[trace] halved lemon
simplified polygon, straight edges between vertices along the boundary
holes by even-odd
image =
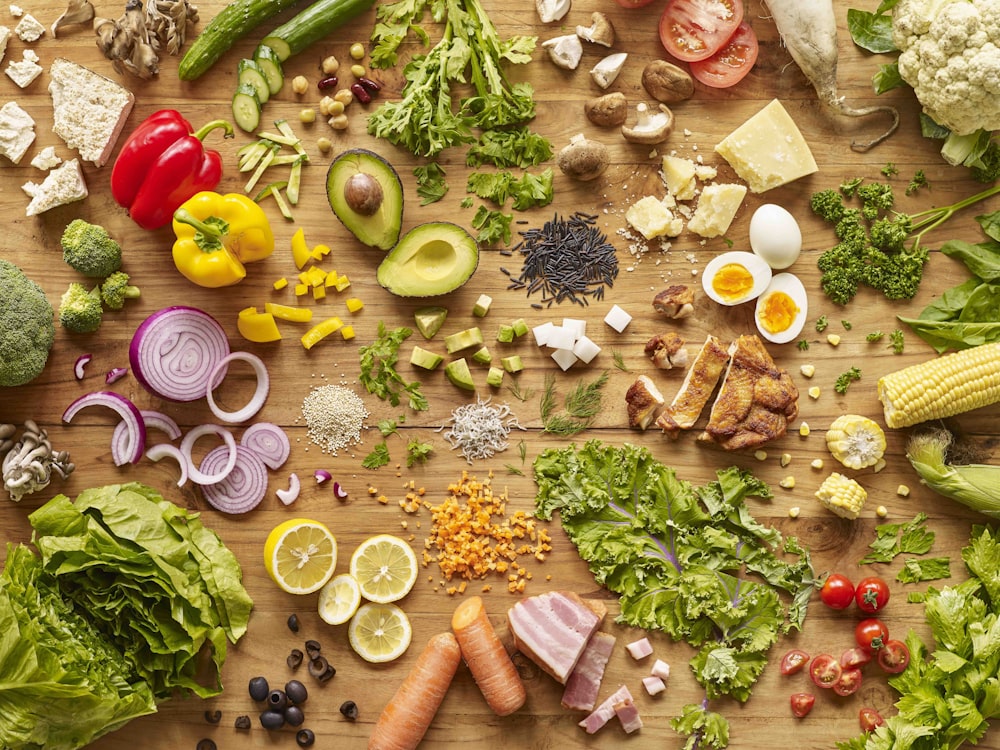
[[[382,534],[370,538],[360,544],[353,554],[350,563],[350,572],[358,582],[363,597],[372,602],[385,603],[396,601],[406,595],[414,585],[418,574],[418,568],[416,555],[408,543],[402,539],[388,534]]]
[[[366,603],[360,607],[351,619],[348,632],[350,644],[357,654],[367,661],[375,663],[387,662],[396,659],[406,651],[412,639],[412,629],[409,621],[403,610],[394,604]]]
[[[361,601],[361,591],[357,581],[351,573],[343,573],[333,577],[320,591],[318,603],[318,612],[323,621],[332,625],[338,625],[347,622],[357,611]]]
[[[294,518],[279,524],[268,535],[264,550],[265,567],[272,579],[286,592],[296,594],[306,594],[314,592],[323,587],[333,575],[337,561],[337,544],[334,536],[322,522],[301,518]]]

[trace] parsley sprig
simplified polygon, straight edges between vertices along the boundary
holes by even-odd
[[[428,402],[421,392],[419,381],[408,382],[399,375],[395,368],[400,346],[412,333],[411,329],[404,327],[389,330],[379,321],[377,338],[369,345],[360,347],[359,354],[361,374],[359,380],[369,393],[396,406],[400,403],[402,392],[407,394],[409,407],[415,411],[428,410]]]

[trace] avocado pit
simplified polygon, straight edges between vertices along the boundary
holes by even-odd
[[[360,172],[352,175],[347,181],[344,191],[344,198],[348,206],[357,213],[363,216],[373,216],[378,210],[382,203],[384,195],[381,185],[371,174]]]

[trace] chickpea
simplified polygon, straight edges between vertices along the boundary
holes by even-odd
[[[359,64],[354,64],[351,68],[352,75],[356,78],[360,78],[366,75],[366,71],[365,67]]]
[[[327,116],[331,114],[330,110],[330,106],[335,102],[330,96],[325,96],[320,99],[319,105],[319,110],[321,115]]]
[[[320,137],[317,141],[317,146],[320,152],[324,154],[329,153],[332,149],[332,143],[330,139],[324,136],[325,137]]]
[[[335,130],[343,130],[347,129],[349,122],[346,114],[340,114],[330,118],[328,122],[331,127]]]
[[[331,99],[328,108],[327,114],[331,116],[336,116],[344,113],[345,109],[345,106],[343,102]]]
[[[334,100],[340,102],[346,106],[350,104],[353,100],[354,96],[350,89],[339,89],[334,95]]]
[[[339,62],[335,56],[331,55],[323,59],[321,63],[321,70],[324,75],[334,75],[339,69]]]
[[[363,44],[359,42],[355,42],[357,43],[352,44],[349,50],[349,53],[352,59],[357,60],[362,60],[365,54],[365,48]]]
[[[306,77],[301,75],[297,75],[292,80],[291,85],[293,92],[297,95],[302,95],[306,93],[309,87],[309,83]]]
[[[306,123],[311,123],[315,122],[316,117],[316,113],[314,109],[310,108],[305,108],[300,111],[299,117],[301,122]]]

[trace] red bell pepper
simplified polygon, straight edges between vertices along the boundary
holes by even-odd
[[[144,229],[155,229],[171,223],[174,212],[178,207],[198,192],[215,189],[222,177],[222,160],[219,152],[204,148],[203,140],[208,133],[223,127],[226,139],[234,136],[232,125],[224,120],[215,120],[196,130],[175,110],[166,109],[155,112],[136,128],[124,144],[112,169],[111,188],[115,201],[127,209],[131,218]]]

